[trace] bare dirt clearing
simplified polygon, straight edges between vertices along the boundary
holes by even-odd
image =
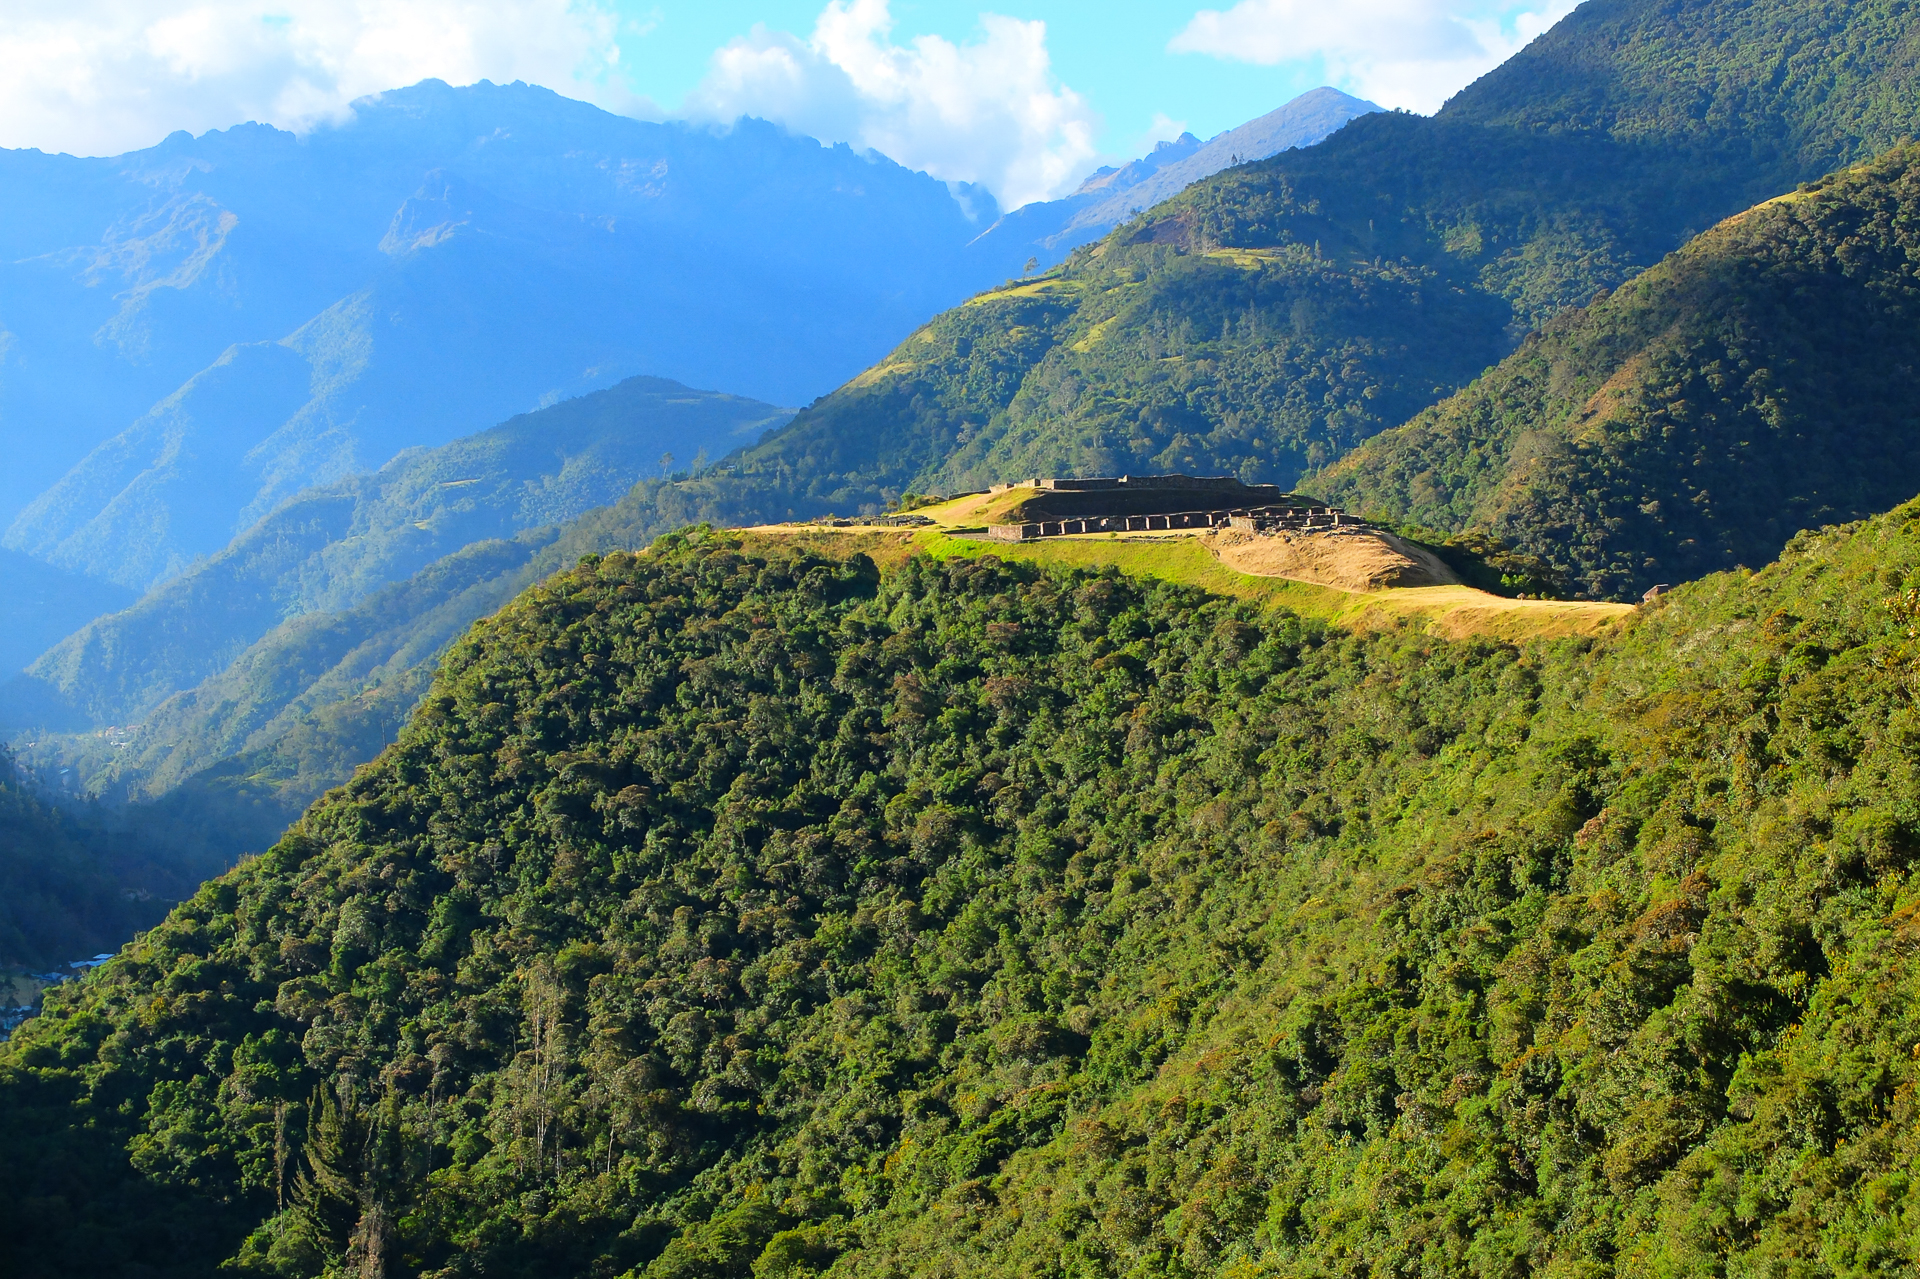
[[[1370,592],[1384,589],[1460,585],[1458,577],[1430,553],[1381,530],[1363,529],[1351,532],[1258,534],[1232,531],[1218,533],[1203,540],[1226,566],[1247,575],[1280,577],[1324,585],[1351,592]]]

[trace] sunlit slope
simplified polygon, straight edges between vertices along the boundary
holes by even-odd
[[[1539,41],[1427,118],[1388,113],[1361,117],[1321,145],[1220,173],[1146,213],[1043,279],[1014,283],[936,317],[882,361],[718,475],[651,496],[663,508],[734,526],[880,505],[903,490],[949,492],[1030,474],[1224,473],[1287,484],[1464,386],[1549,316],[1620,284],[1727,215],[1911,137],[1920,121],[1920,90],[1908,46],[1915,15],[1901,3],[1836,5],[1810,0],[1590,0]]]
[[[1716,569],[1767,562],[1796,531],[1884,511],[1920,489],[1920,326],[1920,150],[1903,148],[1727,220],[1604,300],[1558,319],[1466,390],[1368,445],[1306,486],[1350,508],[1441,530],[1481,528],[1554,563],[1594,597],[1634,598],[1655,583],[1687,580]]]
[[[1920,804],[1911,583],[1920,582],[1920,504],[1861,525],[1796,539],[1777,566],[1690,584],[1606,634],[1516,647],[1394,629],[1355,632],[1151,577],[960,556],[873,561],[851,535],[702,533],[588,561],[528,592],[457,645],[402,738],[265,856],[214,883],[0,1050],[0,1233],[24,1273],[303,1276],[351,1271],[604,1274],[614,1276],[1009,1274],[1073,1263],[1086,1275],[1740,1273],[1818,1257],[1817,1273],[1902,1273],[1915,1255]]]
[[[1116,568],[1128,573],[1189,585],[1223,595],[1284,606],[1290,610],[1347,628],[1372,629],[1407,622],[1453,638],[1484,636],[1512,641],[1594,633],[1634,612],[1629,606],[1571,601],[1509,599],[1461,585],[1400,588],[1355,592],[1313,582],[1239,572],[1226,565],[1201,537],[1166,538],[1082,536],[1013,545],[952,538],[927,539],[923,544],[935,556],[995,556],[1059,568]]]
[[[1488,636],[1512,641],[1595,633],[1633,613],[1626,605],[1575,601],[1510,599],[1458,584],[1361,590],[1343,589],[1318,581],[1240,570],[1223,561],[1219,537],[1196,534],[1144,533],[1075,535],[1019,543],[982,539],[977,533],[1037,495],[1040,490],[1020,486],[997,493],[970,495],[914,511],[936,525],[926,532],[790,525],[746,532],[801,543],[823,554],[867,553],[885,568],[917,550],[939,558],[988,556],[1057,568],[1110,568],[1236,598],[1272,604],[1347,628],[1373,629],[1407,622],[1449,637]],[[1346,539],[1324,539],[1330,556],[1338,556]]]

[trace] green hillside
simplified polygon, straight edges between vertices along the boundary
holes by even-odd
[[[1920,803],[1912,698],[1920,502],[1862,525],[1796,538],[1779,565],[1683,587],[1617,636],[1527,647],[1451,643],[1404,630],[1360,636],[1171,584],[963,557],[891,568],[723,534],[679,536],[548,579],[460,642],[400,740],[260,858],[215,882],[0,1049],[0,1232],[22,1274],[258,1274],[770,1276],[816,1274],[1892,1273],[1915,1257]]]
[[[1587,595],[1633,599],[1650,586],[1771,559],[1795,531],[1884,511],[1920,487],[1920,403],[1912,384],[1920,356],[1920,150],[1903,148],[1729,220],[1593,306],[1558,318],[1475,384],[1309,481],[1309,487],[1351,508],[1447,531],[1481,529],[1555,564]]]
[[[346,608],[302,614],[269,630],[213,675],[149,708],[141,725],[113,735],[95,731],[35,732],[17,745],[24,761],[45,773],[71,769],[83,794],[128,808],[127,822],[164,833],[164,843],[187,862],[226,862],[267,848],[320,794],[342,782],[392,740],[428,688],[443,652],[467,628],[543,578],[586,554],[645,545],[656,531],[657,509],[643,498],[658,482],[564,524],[471,543]],[[26,685],[44,709],[51,700],[43,687]],[[31,712],[36,704],[22,696],[12,704]]]
[[[623,495],[639,477],[690,464],[700,452],[720,456],[785,420],[787,411],[738,396],[694,390],[662,378],[636,377],[603,391],[568,400],[438,448],[409,451],[375,473],[300,493],[213,557],[150,592],[131,607],[92,622],[55,645],[0,694],[0,725],[73,728],[139,722],[161,701],[224,670],[282,622],[305,614],[349,610],[368,595],[474,543],[564,523]]]
[[[391,741],[429,685],[438,655],[479,617],[495,610],[540,577],[541,551],[552,548],[552,531],[512,541],[480,541],[345,610],[305,615],[277,627],[216,676],[154,708],[138,731],[116,739],[90,734],[41,735],[23,754],[43,770],[56,766],[75,768],[88,794],[144,813],[156,805],[206,829],[208,854],[225,859],[266,848],[321,793],[344,780]]]
[[[646,412],[595,408],[627,392],[651,404],[662,395],[641,382],[532,415],[451,449],[403,459],[371,481],[306,495],[215,558],[129,610],[76,634],[0,695],[0,721],[68,730],[37,734],[36,763],[79,769],[93,794],[171,799],[181,823],[230,836],[218,852],[252,848],[396,729],[458,628],[580,553],[638,546],[669,528],[875,508],[907,488],[952,492],[1025,471],[1213,470],[1282,481],[1339,456],[1469,382],[1540,318],[1622,280],[1724,214],[1903,135],[1916,103],[1904,5],[1586,3],[1542,40],[1455,99],[1438,117],[1370,116],[1324,145],[1216,176],[1080,255],[1065,270],[988,294],[931,322],[886,361],[760,444],[689,480],[646,479],[616,502],[549,533],[531,529],[615,496],[618,478],[652,470],[658,459],[613,428]],[[1781,466],[1763,483],[1716,484],[1703,536],[1692,491],[1659,499],[1671,546],[1639,555],[1637,487],[1670,483],[1660,468],[1612,484],[1603,520],[1574,526],[1554,507],[1529,526],[1351,492],[1347,499],[1476,539],[1492,524],[1533,559],[1551,558],[1587,592],[1615,596],[1740,562],[1761,563],[1794,529],[1884,508],[1920,486],[1897,464],[1853,490],[1823,474]],[[524,563],[442,557],[479,539],[505,539],[528,552]],[[1774,511],[1761,536],[1728,542],[1734,506]],[[765,406],[704,400],[674,410],[745,422]],[[130,747],[107,743],[91,729],[139,723]],[[1478,467],[1478,453],[1439,468]]]
[[[342,782],[392,740],[432,681],[441,654],[469,625],[583,554],[644,545],[656,530],[657,508],[644,498],[657,482],[567,523],[470,543],[348,607],[302,614],[271,628],[210,676],[146,709],[142,722],[114,733],[33,731],[16,741],[24,762],[46,774],[69,770],[81,794],[126,808],[125,822],[153,832],[186,864],[220,863],[268,848],[313,800]],[[183,663],[197,655],[190,645],[165,646],[170,634],[192,633],[195,592],[162,593],[113,623],[147,632]],[[72,705],[42,683],[21,679],[10,687],[9,711],[24,722],[72,722]],[[126,642],[98,669],[106,675],[143,675],[139,647]],[[235,558],[236,567],[272,563],[266,554]],[[278,525],[280,549],[301,544],[286,533],[291,521]]]
[[[1546,36],[1426,118],[1390,113],[1361,117],[1322,144],[1228,171],[1186,189],[1039,280],[1013,283],[935,318],[878,365],[736,460],[728,473],[682,487],[673,502],[724,524],[875,507],[902,491],[960,491],[1019,474],[1188,471],[1290,483],[1467,384],[1551,315],[1622,283],[1728,215],[1912,137],[1920,120],[1913,8],[1889,0],[1841,6],[1824,0],[1589,0]]]

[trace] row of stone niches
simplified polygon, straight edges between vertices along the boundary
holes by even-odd
[[[1324,506],[1272,506],[1237,510],[1192,511],[1164,514],[1124,515],[989,525],[988,536],[999,540],[1020,541],[1057,536],[1096,533],[1203,529],[1221,527],[1265,532],[1289,530],[1311,531],[1360,526],[1363,522],[1335,508]]]

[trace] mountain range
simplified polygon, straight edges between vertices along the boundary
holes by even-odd
[[[397,732],[442,648],[465,625],[579,553],[634,548],[673,527],[876,510],[905,491],[953,491],[1032,471],[1216,470],[1335,491],[1349,472],[1312,470],[1472,381],[1537,313],[1549,328],[1509,358],[1516,369],[1582,312],[1554,311],[1685,239],[1682,213],[1708,225],[1761,187],[1755,157],[1768,158],[1787,187],[1813,157],[1871,152],[1916,97],[1898,71],[1904,10],[1811,18],[1804,5],[1724,6],[1708,1],[1677,15],[1636,3],[1591,4],[1431,118],[1366,114],[1320,145],[1234,168],[1193,185],[1040,278],[1013,282],[936,317],[891,355],[769,436],[697,475],[646,478],[612,505],[547,534],[505,523],[410,586],[398,580],[426,558],[384,560],[354,580],[385,595],[302,593],[314,568],[271,568],[277,587],[244,586],[266,547],[307,545],[286,532],[310,512],[352,507],[324,490],[133,609],[75,634],[6,691],[5,718],[34,732],[23,758],[43,769],[73,768],[93,792],[251,815],[210,821],[237,839],[228,856],[263,839]],[[1529,539],[1510,523],[1381,499],[1349,485],[1342,499],[1525,568],[1514,580],[1564,579],[1596,594],[1629,596],[1678,576],[1660,559],[1698,531],[1671,536],[1665,550],[1616,536],[1613,577],[1595,577],[1560,523]],[[1804,430],[1778,453],[1781,484],[1712,556],[1678,548],[1694,572],[1764,559],[1813,514],[1875,509],[1864,491],[1841,507],[1813,491]],[[1807,248],[1794,285],[1898,298],[1898,236],[1840,266],[1832,246]],[[1702,241],[1681,256],[1749,274],[1783,252],[1771,234]],[[1791,73],[1765,78],[1739,55],[1707,67],[1700,49],[1757,49],[1755,31],[1779,29],[1801,51]],[[1900,376],[1880,346],[1840,346],[1824,368],[1845,383],[1851,357],[1866,361],[1854,386]],[[1835,203],[1831,226],[1904,217],[1899,185],[1880,185],[1876,213]],[[1734,83],[1705,117],[1673,107],[1689,66],[1698,91]],[[326,532],[286,563],[362,554],[363,540]],[[1491,466],[1495,444],[1455,448],[1452,468]],[[1854,455],[1898,494],[1901,472],[1865,449]],[[445,555],[467,534],[431,540],[409,531],[406,543]],[[1428,428],[1416,424],[1382,437],[1374,458]],[[1831,64],[1847,68],[1824,95],[1807,90]],[[1403,208],[1396,220],[1361,217],[1384,203]],[[1779,215],[1762,209],[1739,223],[1771,227]],[[1519,457],[1532,457],[1545,437],[1534,430]],[[1580,536],[1621,526],[1611,515]]]
[[[1190,133],[1157,144],[1150,154],[1121,166],[1105,166],[1088,178],[1076,192],[1059,200],[1032,203],[1001,216],[974,244],[998,257],[1029,244],[1041,266],[1054,266],[1068,253],[1193,184],[1222,170],[1321,142],[1356,117],[1381,110],[1377,105],[1326,86],[1303,94],[1264,116],[1219,134],[1204,143]]]
[[[299,136],[252,124],[101,161],[14,151],[0,155],[9,198],[0,208],[6,358],[0,369],[0,423],[12,450],[0,491],[5,547],[138,592],[211,553],[297,491],[379,467],[405,448],[440,445],[521,412],[643,372],[791,404],[809,400],[864,366],[927,313],[1017,269],[967,257],[965,247],[992,218],[991,200],[842,147],[830,148],[749,119],[724,132],[627,120],[533,87],[426,83],[357,103],[347,121]]]
[[[370,350],[339,307],[286,341],[237,344],[31,502],[8,536],[47,559],[10,552],[42,588],[8,594],[19,664],[33,668],[0,689],[0,722],[20,732],[26,761],[92,795],[147,802],[184,785],[223,816],[188,815],[226,857],[257,846],[399,726],[439,650],[465,625],[556,566],[558,550],[645,539],[623,514],[560,537],[556,527],[622,495],[636,479],[720,458],[789,415],[766,404],[639,378],[535,412],[506,426],[288,494],[300,479],[361,466],[357,430],[313,432],[316,381],[301,370],[308,339]],[[496,287],[501,252],[554,251],[555,221],[536,226],[471,180],[573,212],[634,198],[653,229],[681,235],[713,201],[843,171],[850,153],[817,149],[747,120],[725,136],[633,125],[520,85],[454,90],[431,83],[359,104],[349,126],[300,139],[266,130],[171,139],[162,149],[91,166],[108,184],[153,183],[160,152],[180,151],[175,205],[223,197],[252,213],[263,171],[303,181],[373,155],[373,178],[398,183],[409,164],[457,157],[385,227],[386,282],[437,261],[420,305],[487,316],[474,338],[526,347],[519,306],[475,294]],[[1103,200],[1151,196],[1246,157],[1316,140],[1370,105],[1321,89],[1202,147],[1191,140],[1091,180]],[[418,403],[420,387],[464,380],[475,349],[444,344],[449,317],[408,329],[433,343],[398,362],[413,391],[349,361],[328,392],[401,407],[413,435],[441,409]],[[990,197],[973,190],[937,199],[913,176],[865,157],[882,182],[856,196],[920,221],[921,246],[950,226],[955,206],[990,214]],[[608,185],[606,155],[576,148],[550,157],[579,132],[606,147],[665,146],[671,172],[637,197],[625,178]],[[977,265],[1045,249],[1024,238],[1035,226],[1003,220],[951,243]],[[217,329],[222,292],[193,268],[155,295]],[[306,215],[347,246],[338,224],[356,200],[371,224],[379,183],[361,175]],[[1076,198],[1024,212],[1063,223],[1072,243],[1101,234],[1105,207]],[[552,300],[601,293],[537,272],[521,285]],[[715,323],[752,325],[755,312],[707,297]],[[454,216],[448,203],[457,182],[492,204]],[[228,260],[221,240],[206,249],[226,275],[246,279],[251,259]],[[725,186],[711,170],[730,147],[744,170]],[[552,164],[573,175],[567,194],[544,194]],[[336,445],[349,450],[316,470],[298,459]],[[490,217],[518,219],[519,236],[504,243]],[[527,358],[524,348],[505,360],[484,357],[490,376]],[[289,423],[262,439],[260,422],[287,411]],[[701,234],[759,234],[722,220]],[[699,337],[683,308],[674,319],[680,338]],[[574,321],[598,340],[603,313]],[[735,351],[745,340],[736,332],[706,345]],[[271,221],[255,231],[275,243],[287,228]],[[459,236],[471,239],[466,258],[447,264]],[[484,149],[468,135],[493,121]],[[574,331],[543,318],[545,336]],[[599,272],[607,246],[586,249]],[[938,255],[921,274],[938,281]]]
[[[1033,278],[1014,278],[928,320],[878,362],[805,409],[636,379],[297,493],[220,550],[55,648],[8,691],[70,731],[32,734],[26,764],[82,769],[124,803],[99,811],[246,855],[85,977],[56,988],[0,1052],[0,1250],[23,1276],[583,1276],[629,1279],[856,1279],[861,1276],[1724,1275],[1866,1276],[1920,1271],[1920,719],[1920,472],[1910,349],[1920,204],[1920,26],[1899,0],[1591,0],[1430,119],[1373,111],[1313,145],[1202,177]],[[1456,629],[1298,582],[1230,577],[1195,539],[1000,544],[893,528],[717,528],[864,510],[1038,472],[1220,471],[1328,494],[1528,595],[1560,584],[1638,605],[1471,598]],[[139,859],[9,776],[0,783],[0,876],[47,924],[0,895],[0,943],[21,953],[145,919],[116,889]],[[707,442],[707,466],[647,459],[678,433]],[[1527,629],[1560,608],[1592,624]]]
[[[1509,354],[1531,329],[1625,281],[1728,216],[1902,143],[1920,121],[1920,92],[1908,70],[1912,17],[1902,5],[1868,4],[1833,10],[1800,0],[1661,6],[1624,0],[1592,0],[1429,118],[1396,113],[1364,114],[1321,144],[1229,170],[1191,186],[1038,279],[1009,283],[932,319],[880,362],[715,474],[684,485],[672,509],[727,523],[879,508],[900,492],[961,491],[1016,475],[1182,471],[1291,485],[1460,389]]]
[[[405,448],[437,445],[521,412],[643,372],[792,405],[817,397],[870,363],[927,314],[1018,271],[1037,246],[996,227],[992,195],[745,119],[725,130],[631,121],[523,84],[461,88],[429,82],[356,102],[347,120],[299,136],[252,124],[101,161],[20,151],[0,154],[0,175],[24,196],[0,208],[0,257],[5,259],[0,428],[20,445],[0,486],[1,545],[70,571],[140,592],[208,556],[299,490],[376,468]],[[1246,140],[1249,148],[1312,141],[1343,121],[1341,100],[1313,102]],[[1196,176],[1227,161],[1195,155],[1185,164]]]
[[[791,412],[741,397],[695,391],[665,379],[637,377],[433,449],[411,449],[373,472],[302,491],[259,520],[224,549],[145,594],[135,605],[88,623],[50,648],[5,690],[7,722],[58,726],[137,722],[162,700],[219,671],[276,624],[305,614],[341,610],[469,545],[566,523],[625,494],[638,476],[669,471],[677,448],[689,464],[702,454],[722,455],[785,421]]]

